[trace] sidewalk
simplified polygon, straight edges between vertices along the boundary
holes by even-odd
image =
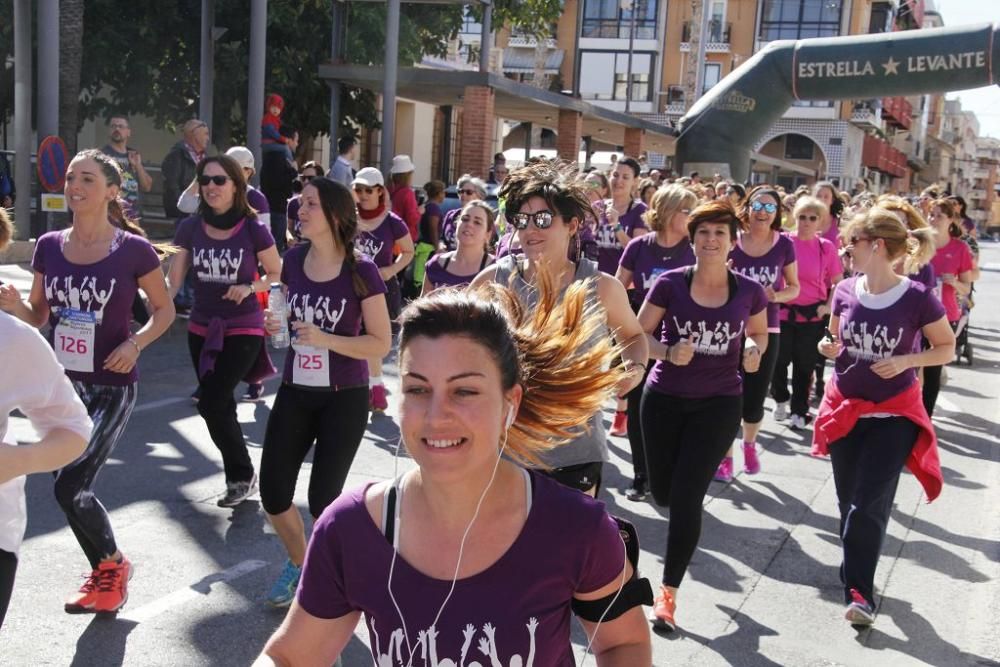
[[[0,263],[0,282],[14,285],[21,293],[23,297],[27,297],[32,285],[33,279],[33,272],[29,263],[9,264]]]

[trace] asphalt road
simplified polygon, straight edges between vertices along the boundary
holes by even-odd
[[[769,409],[762,435],[762,472],[754,478],[739,474],[731,485],[714,484],[706,501],[702,540],[678,599],[679,633],[653,637],[654,665],[1000,665],[1000,501],[1000,247],[985,241],[971,339],[976,355],[974,366],[950,366],[936,417],[946,484],[942,497],[927,505],[913,476],[904,475],[876,580],[882,599],[875,628],[858,633],[844,622],[837,572],[839,557],[835,497],[829,462],[809,456],[808,436],[773,422]],[[36,475],[28,483],[29,528],[10,612],[0,635],[0,665],[249,665],[283,615],[262,601],[284,558],[256,500],[226,511],[213,504],[224,485],[219,457],[188,395],[194,386],[182,322],[143,355],[139,404],[123,440],[101,476],[98,495],[110,510],[120,546],[137,566],[128,604],[117,617],[70,616],[62,612],[62,600],[78,586],[87,565],[52,496],[50,478]],[[668,514],[648,503],[631,503],[623,497],[629,470],[627,440],[612,437],[603,498],[610,510],[635,522],[642,540],[641,570],[655,582],[660,575]],[[391,412],[373,419],[348,479],[348,486],[392,476],[397,427]],[[276,380],[271,380],[264,404],[240,404],[239,414],[257,461]],[[360,626],[342,661],[349,667],[373,664],[366,650],[367,632]],[[0,280],[24,281],[23,268],[0,265]],[[308,463],[303,470],[296,501],[304,508]],[[15,433],[24,440],[32,436],[24,420],[14,419]],[[580,656],[583,636],[577,628],[575,639]],[[394,366],[385,373],[395,382]]]

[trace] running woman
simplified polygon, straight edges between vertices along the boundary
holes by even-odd
[[[391,212],[389,195],[381,173],[377,168],[368,167],[359,170],[352,184],[359,216],[358,233],[355,239],[355,247],[375,263],[386,286],[386,299],[390,320],[398,318],[401,306],[401,288],[398,275],[414,258],[414,244],[406,225],[401,218]],[[384,413],[388,406],[382,373],[383,355],[368,358],[370,395],[370,410]],[[394,257],[394,244],[399,246],[399,255]]]
[[[298,509],[293,503],[296,481],[305,457],[314,446],[308,496],[310,514],[315,520],[340,493],[368,422],[368,368],[366,359],[387,354],[392,343],[384,282],[372,260],[355,254],[354,245],[358,221],[351,190],[331,180],[314,178],[302,190],[299,211],[300,232],[308,242],[286,252],[281,272],[293,334],[292,353],[286,355],[283,379],[268,421],[261,462],[261,498],[263,507],[289,555],[282,572],[267,597],[273,606],[288,606],[294,597],[306,551],[305,527]],[[268,313],[267,328],[270,334],[279,332],[281,321]]]
[[[657,277],[669,270],[695,264],[695,257],[687,231],[690,214],[697,204],[697,196],[690,190],[680,185],[671,184],[660,188],[652,198],[652,207],[645,213],[645,224],[653,231],[629,242],[624,252],[615,277],[628,289],[631,307],[637,312]],[[643,437],[639,412],[643,388],[649,373],[647,359],[647,370],[641,383],[631,390],[627,396],[627,430],[633,465],[633,483],[626,493],[628,500],[641,501],[648,499],[648,475],[646,470]]]
[[[773,417],[780,422],[788,419],[790,402],[792,428],[803,429],[809,422],[809,392],[812,377],[819,358],[816,348],[826,329],[825,317],[829,316],[834,287],[843,277],[842,266],[836,246],[818,233],[821,222],[828,214],[828,207],[818,199],[810,196],[803,196],[798,199],[792,213],[797,228],[789,237],[793,243],[800,286],[799,296],[780,306],[780,339],[777,362],[771,385],[771,393],[776,403]],[[791,393],[788,387],[788,367],[792,364]]]
[[[197,407],[222,458],[227,489],[217,503],[220,507],[235,507],[256,492],[257,478],[238,419],[233,393],[242,379],[253,385],[274,372],[264,345],[264,317],[256,293],[268,290],[269,278],[280,276],[281,262],[269,226],[260,221],[247,200],[247,189],[243,169],[231,156],[217,156],[204,159],[195,170],[200,192],[199,213],[180,222],[174,241],[180,249],[169,270],[171,295],[182,285],[189,267],[193,267],[195,300],[188,327],[188,347],[199,382],[200,397]],[[256,278],[258,265],[263,266],[264,274]]]
[[[843,555],[840,571],[848,622],[858,625],[872,625],[875,612],[874,577],[902,467],[906,464],[921,483],[929,501],[936,499],[942,487],[935,432],[922,402],[915,369],[948,362],[954,353],[955,339],[943,306],[930,290],[895,272],[893,266],[901,258],[910,274],[934,252],[933,234],[928,229],[908,230],[891,211],[875,207],[852,220],[845,231],[855,268],[864,275],[851,277],[836,286],[829,329],[836,334],[823,339],[817,348],[826,358],[834,360],[834,374],[826,388],[814,429],[814,454],[830,454],[840,511],[840,533]],[[930,344],[929,350],[913,351],[921,333]]]
[[[457,244],[456,250],[439,253],[426,261],[421,297],[440,287],[465,287],[487,266],[493,263],[495,258],[489,251],[489,243],[494,231],[494,211],[484,201],[475,200],[464,206],[459,217],[455,240]]]
[[[760,468],[756,442],[764,416],[764,405],[778,358],[780,339],[779,304],[786,303],[799,295],[798,275],[794,244],[789,237],[781,233],[780,195],[768,186],[758,186],[749,193],[746,206],[741,214],[742,230],[730,255],[731,269],[761,284],[768,298],[767,316],[768,342],[758,371],[747,375],[743,382],[742,448],[745,472],[750,475],[757,474]],[[731,446],[715,474],[715,481],[730,482],[733,476],[733,449]]]
[[[935,241],[936,251],[930,261],[937,281],[936,294],[944,306],[948,321],[953,331],[957,329],[961,314],[958,298],[968,296],[972,290],[972,284],[977,268],[971,249],[961,238],[963,234],[957,204],[949,199],[940,198],[932,201],[928,221],[936,232]],[[929,365],[924,368],[923,403],[928,415],[933,416],[937,398],[940,390],[943,365]],[[951,361],[949,357],[944,363]]]
[[[139,376],[137,362],[141,352],[169,329],[176,313],[166,287],[158,253],[133,222],[124,216],[119,197],[122,176],[116,161],[95,149],[79,152],[67,167],[65,192],[73,223],[67,230],[47,233],[37,240],[32,266],[35,274],[28,301],[22,301],[15,287],[6,284],[0,290],[0,308],[35,327],[50,324],[49,341],[94,424],[93,430],[84,455],[55,473],[55,496],[93,570],[77,594],[66,600],[65,610],[70,613],[112,612],[121,608],[127,600],[132,565],[118,547],[107,511],[94,493],[96,478],[121,437],[136,402]],[[140,288],[147,295],[150,318],[134,335],[130,330],[132,304]]]
[[[0,313],[0,340],[4,340],[4,372],[14,378],[31,378],[30,382],[6,382],[0,385],[0,630],[10,601],[18,563],[18,551],[26,528],[25,475],[58,470],[83,454],[92,431],[92,423],[83,404],[56,358],[53,350],[35,328],[6,313]],[[37,442],[20,445],[7,433],[9,416],[15,409],[27,417],[34,429],[42,437]],[[12,234],[12,225],[4,208],[0,207],[0,252],[8,245]]]
[[[509,223],[515,228],[523,254],[505,257],[483,271],[472,283],[473,287],[492,282],[511,287],[517,294],[523,306],[529,310],[538,307],[537,277],[540,266],[546,266],[560,296],[573,283],[586,282],[588,306],[605,312],[607,325],[623,349],[622,358],[626,373],[618,392],[619,400],[639,383],[646,369],[648,353],[644,335],[629,305],[626,290],[613,277],[597,270],[595,263],[584,258],[568,260],[569,248],[590,205],[580,182],[572,179],[561,166],[551,161],[540,161],[511,172],[501,188],[501,196],[506,198]],[[604,461],[608,458],[602,411],[596,411],[584,427],[578,428],[572,441],[545,456],[546,473],[563,484],[596,496],[600,489]],[[589,345],[598,345],[595,338]]]
[[[575,664],[571,642],[571,612],[581,621],[599,666],[651,667],[650,635],[644,624],[640,605],[652,597],[647,581],[636,578],[616,525],[601,503],[528,470],[600,407],[625,378],[623,369],[608,371],[613,353],[602,314],[587,308],[587,285],[575,284],[559,300],[550,283],[543,280],[538,309],[522,309],[517,297],[497,286],[485,294],[440,290],[409,305],[400,319],[401,439],[417,467],[391,482],[371,483],[342,495],[324,512],[314,529],[295,602],[255,665],[333,664],[350,640],[363,614],[373,660],[378,665],[525,665],[561,667]]]
[[[657,360],[646,383],[640,411],[651,493],[657,505],[671,508],[662,582],[651,619],[655,628],[674,630],[677,592],[699,541],[702,517],[702,502],[719,464],[736,435],[742,413],[743,377],[757,373],[768,344],[767,319],[767,296],[760,284],[727,268],[729,253],[735,247],[740,219],[729,203],[716,201],[698,206],[692,213],[688,228],[696,259],[695,265],[662,274],[655,282],[640,310],[639,320],[650,341],[650,357]]]

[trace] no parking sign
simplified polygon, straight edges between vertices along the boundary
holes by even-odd
[[[62,139],[57,136],[48,136],[40,144],[37,156],[37,172],[40,184],[47,192],[54,193],[63,191],[65,182],[65,175],[68,159],[68,154],[66,146]]]

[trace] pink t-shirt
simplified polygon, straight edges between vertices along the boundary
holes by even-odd
[[[802,240],[792,233],[789,237],[793,242],[797,264],[800,289],[799,295],[788,303],[792,306],[805,306],[827,301],[829,291],[834,280],[842,276],[842,265],[835,245],[825,237],[817,236],[807,241]],[[782,321],[788,320],[789,310],[782,307],[780,315]],[[795,321],[803,321],[800,316]]]
[[[960,239],[952,237],[948,244],[937,250],[930,263],[938,279],[940,290],[939,297],[944,305],[948,321],[955,322],[959,320],[961,315],[955,288],[950,285],[941,283],[942,275],[947,274],[952,274],[957,277],[962,273],[973,269],[973,259],[971,251],[966,243]]]

